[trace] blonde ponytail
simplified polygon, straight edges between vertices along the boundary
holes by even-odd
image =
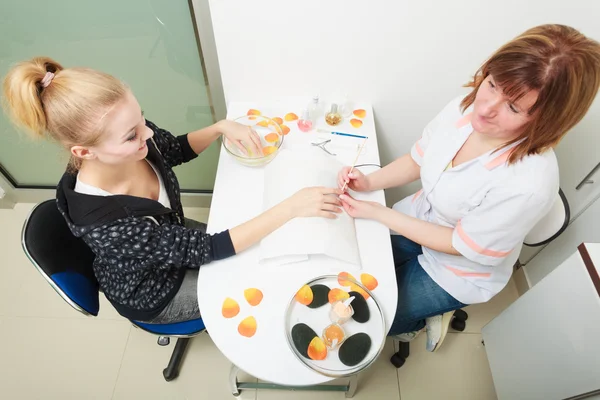
[[[103,131],[102,117],[127,93],[128,87],[118,79],[110,75],[89,68],[63,68],[61,64],[47,57],[36,57],[31,60],[19,63],[12,68],[5,77],[3,87],[3,107],[16,125],[24,128],[36,137],[43,137],[47,134],[68,149],[75,145],[86,146],[93,146],[101,139]],[[55,75],[49,84],[43,85],[42,82],[48,71]]]
[[[4,81],[4,108],[15,124],[24,128],[33,134],[38,137],[42,137],[46,131],[47,127],[47,122],[45,113],[41,98],[41,92],[47,89],[42,86],[41,82],[47,72],[57,73],[63,69],[61,65],[46,57],[37,57],[29,61],[20,63],[10,70]]]

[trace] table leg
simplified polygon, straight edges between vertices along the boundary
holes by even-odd
[[[232,364],[230,369],[229,380],[230,387],[233,397],[239,397],[242,390],[251,389],[261,389],[265,390],[269,389],[276,390],[303,391],[329,391],[344,392],[346,398],[353,398],[358,386],[358,374],[351,376],[347,385],[329,385],[325,384],[321,385],[303,386],[287,386],[263,382],[259,383],[255,382],[238,382],[237,377],[240,370],[238,367]]]
[[[240,392],[238,386],[237,375],[239,371],[239,369],[236,365],[232,364],[231,367],[229,376],[229,380],[230,388],[234,397],[236,397],[240,396]]]
[[[345,394],[346,399],[347,398],[353,398],[357,389],[358,385],[358,374],[357,374],[350,376],[350,380],[348,385],[348,389]]]

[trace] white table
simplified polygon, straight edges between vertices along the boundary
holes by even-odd
[[[377,222],[366,220],[356,220],[356,229],[363,270],[357,271],[351,265],[323,257],[296,264],[276,266],[259,266],[259,244],[231,258],[211,263],[200,268],[198,283],[198,297],[201,314],[213,341],[223,354],[237,367],[262,380],[288,386],[302,386],[319,384],[332,380],[309,369],[298,360],[288,346],[284,330],[285,311],[290,299],[301,286],[314,277],[347,271],[359,278],[364,271],[375,276],[380,285],[373,292],[383,309],[388,331],[396,311],[397,293],[389,230]],[[239,164],[222,149],[220,157],[207,231],[214,233],[234,227],[262,213],[263,187],[263,169],[246,167]],[[348,117],[336,130],[368,136],[369,140],[357,164],[380,164],[372,108],[367,104],[358,104],[354,107],[368,110],[361,129],[351,128]],[[283,118],[286,113],[293,112],[299,115],[308,102],[302,101],[268,105],[236,102],[228,105],[228,119],[234,119],[245,114],[250,109],[258,109],[266,116]],[[292,130],[285,138],[283,147],[306,146],[324,135],[316,132],[302,133],[294,122],[285,122]],[[239,323],[248,316],[254,316],[258,326],[256,333],[251,339],[241,336],[237,329]],[[222,316],[222,305],[226,296],[235,299],[240,306],[240,312],[235,318],[227,319]],[[252,307],[245,301],[243,293],[246,288],[259,288],[265,296],[258,306]],[[351,165],[356,155],[356,148],[337,152],[337,158],[346,165]],[[356,195],[357,198],[385,203],[383,190],[371,193]],[[378,167],[364,167],[362,172],[369,173]],[[325,128],[325,121],[320,121],[317,125]],[[349,139],[361,144],[360,139]]]

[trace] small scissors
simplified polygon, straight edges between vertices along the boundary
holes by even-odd
[[[331,152],[325,147],[327,143],[331,142],[331,139],[329,139],[319,143],[310,143],[314,146],[317,146],[330,155],[335,156],[336,156],[336,154]]]

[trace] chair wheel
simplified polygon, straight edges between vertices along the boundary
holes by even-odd
[[[157,343],[158,345],[162,346],[166,346],[170,344],[170,338],[168,337],[162,337],[162,336],[158,338]]]
[[[451,322],[451,327],[455,330],[461,332],[462,332],[465,330],[466,326],[466,324],[464,320],[454,318]]]
[[[396,353],[391,357],[390,362],[397,368],[401,368],[404,364],[406,360],[406,359],[401,356],[397,353]]]
[[[456,318],[465,321],[468,319],[468,315],[464,310],[460,309],[457,309],[454,314],[454,318]]]

